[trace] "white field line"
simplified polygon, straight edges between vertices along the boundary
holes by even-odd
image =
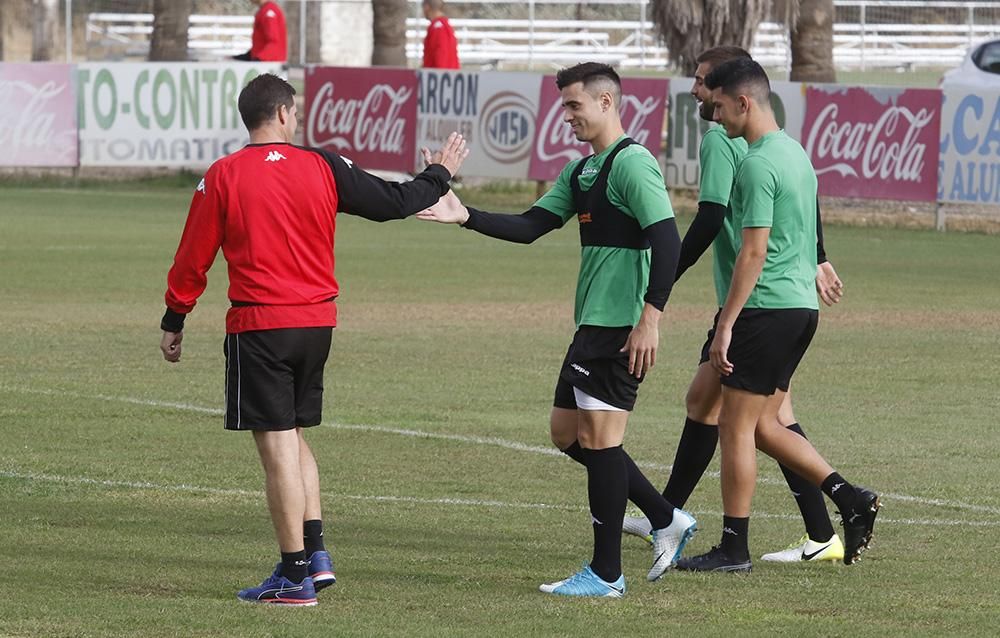
[[[143,481],[129,481],[55,475],[7,470],[0,470],[0,478],[34,482],[44,482],[141,491],[156,491],[260,499],[265,498],[262,491],[220,488],[183,484],[160,484]],[[325,498],[350,500],[365,502],[440,506],[438,505],[506,509],[554,510],[584,513],[587,508],[577,505],[517,502],[471,499],[439,498],[425,498],[389,495],[363,495],[324,493]],[[877,521],[882,524],[897,524],[909,526],[941,526],[1000,527],[1000,521],[909,519],[893,519],[881,517]],[[797,521],[800,517],[787,514],[774,514],[754,512],[753,517],[758,518]],[[721,517],[723,512],[702,510],[694,510],[695,515]]]
[[[381,426],[324,423],[323,427],[345,430],[380,433],[428,439],[453,441],[478,445],[488,445],[518,451],[559,457],[563,454],[552,447],[536,446],[498,438],[431,432],[419,430]],[[179,402],[173,402],[99,394],[91,394],[36,388],[0,385],[0,391],[105,401],[168,409],[220,416],[224,416],[224,410]],[[883,499],[903,501],[923,505],[999,515],[1000,508],[943,499],[922,497],[890,492],[882,492]],[[646,469],[669,471],[672,466],[647,462],[635,461],[639,467]],[[759,483],[772,485],[785,486],[785,480],[761,476],[757,479]],[[709,471],[704,475],[719,478],[719,472]]]

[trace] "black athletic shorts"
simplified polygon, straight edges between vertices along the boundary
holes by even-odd
[[[231,430],[254,430],[277,431],[317,425],[321,423],[324,367],[330,350],[333,329],[329,327],[296,328],[253,331],[226,335],[224,346],[226,362],[226,407],[225,428]]]
[[[743,309],[735,322],[727,357],[733,365],[733,372],[728,376],[719,376],[723,385],[762,395],[772,395],[778,389],[787,392],[793,374],[804,355],[815,333],[818,322],[818,311],[809,309]]]
[[[621,352],[633,327],[603,327],[583,325],[577,330],[563,363],[555,390],[554,407],[572,409],[577,409],[573,388],[577,388],[583,392],[612,406],[631,412],[635,405],[639,384],[643,381],[628,372],[628,352]]]

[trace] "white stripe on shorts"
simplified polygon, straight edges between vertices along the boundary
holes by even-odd
[[[575,400],[578,409],[590,411],[603,411],[626,412],[628,411],[611,405],[610,405],[574,387],[574,392]]]

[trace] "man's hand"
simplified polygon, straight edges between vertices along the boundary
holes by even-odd
[[[421,153],[427,167],[433,164],[441,164],[448,170],[452,177],[457,174],[462,164],[470,152],[466,147],[466,142],[463,136],[456,132],[452,132],[449,136],[441,149],[432,154],[426,147],[421,147]]]
[[[825,305],[831,306],[839,302],[843,295],[843,283],[838,276],[831,263],[828,261],[818,265],[815,283],[818,294]]]
[[[644,308],[639,322],[630,333],[624,346],[620,351],[629,353],[629,373],[640,379],[655,365],[656,354],[659,338],[658,323],[662,312],[647,304]]]
[[[181,355],[181,343],[183,336],[183,332],[172,333],[174,332],[163,331],[163,335],[160,344],[160,348],[165,360],[172,363],[179,362]]]
[[[732,372],[734,368],[727,358],[729,348],[732,336],[732,328],[719,325],[716,329],[715,335],[709,349],[709,360],[713,368],[722,376],[729,376]]]
[[[427,221],[433,221],[441,223],[464,224],[469,218],[469,212],[454,193],[454,191],[450,191],[440,198],[438,202],[429,208],[417,213],[415,217]]]

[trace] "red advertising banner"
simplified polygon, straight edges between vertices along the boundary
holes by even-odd
[[[801,139],[819,178],[819,194],[846,197],[924,201],[935,201],[937,194],[940,119],[942,103],[940,90],[930,89],[904,89],[877,87],[846,87],[834,85],[809,85],[806,94],[806,115]]]
[[[74,66],[66,64],[29,63],[2,63],[0,67],[0,146],[5,151],[0,157],[0,166],[32,166],[65,167],[78,166],[77,98]]]
[[[416,150],[417,104],[417,76],[415,71],[400,69],[318,67],[306,70],[305,97],[309,109],[305,132],[306,145],[327,149],[348,158],[363,168],[400,171],[411,171]]]
[[[577,141],[569,125],[564,120],[560,92],[556,85],[554,76],[543,76],[535,128],[536,136],[529,171],[529,179],[554,180],[569,161],[588,155],[592,152],[588,143]],[[645,146],[657,157],[660,153],[664,117],[669,84],[667,79],[638,79],[628,78],[622,80],[623,86],[621,113],[623,127],[628,135]]]

